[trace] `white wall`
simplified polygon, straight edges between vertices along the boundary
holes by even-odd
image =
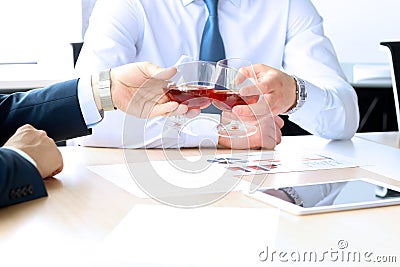
[[[330,38],[334,45],[339,58],[340,62],[357,63],[386,63],[389,59],[386,53],[379,47],[379,42],[385,40],[400,40],[400,0],[311,0],[324,18],[325,24],[325,33]]]
[[[73,67],[73,60],[71,42],[80,42],[82,39],[82,7],[81,0],[0,0],[0,63],[16,63],[37,62],[34,64],[13,64],[1,65],[0,80],[21,81],[34,79],[53,80],[64,79],[68,78],[72,75]]]
[[[58,45],[81,41],[82,37],[81,31],[82,27],[82,21],[81,0],[0,0],[0,34],[1,38],[0,47],[0,59],[9,58],[16,58],[33,57],[44,50],[48,54],[49,50]]]
[[[81,0],[0,0],[0,31],[2,38],[2,42],[5,40],[35,40],[39,39],[46,40],[56,40],[72,42],[81,39],[82,12],[81,9],[82,7]]]

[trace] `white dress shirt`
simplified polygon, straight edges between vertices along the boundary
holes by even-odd
[[[346,80],[330,41],[323,33],[323,21],[309,0],[220,0],[218,11],[220,31],[223,39],[227,58],[236,57],[248,59],[254,63],[262,63],[285,71],[305,80],[308,96],[306,103],[297,111],[289,116],[289,119],[311,133],[328,139],[347,139],[353,136],[358,126],[359,116],[356,92]],[[166,0],[162,1],[146,0],[98,0],[91,16],[83,47],[76,66],[78,75],[88,74],[99,70],[137,61],[149,61],[164,67],[172,66],[183,54],[199,59],[201,37],[208,13],[204,0]],[[120,111],[107,112],[102,123],[93,128],[93,134],[75,141],[81,145],[115,147],[158,147],[197,146],[205,139],[209,139],[216,143],[218,138],[214,125],[209,119],[204,122],[196,121],[191,127],[192,131],[186,131],[179,134],[162,130],[163,117],[147,120],[129,118],[129,124],[124,125],[125,115]]]

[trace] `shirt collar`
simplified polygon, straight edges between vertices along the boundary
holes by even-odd
[[[240,7],[241,3],[241,0],[219,0],[222,1],[229,1],[234,5],[237,7]],[[181,0],[183,5],[186,6],[191,3],[195,1],[196,0]]]

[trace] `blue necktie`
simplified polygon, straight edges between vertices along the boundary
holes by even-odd
[[[225,58],[225,53],[223,41],[219,31],[218,20],[218,0],[204,0],[205,3],[209,12],[209,16],[206,22],[202,37],[200,48],[200,60],[215,62]]]
[[[218,20],[218,0],[204,0],[205,3],[209,12],[209,16],[206,22],[202,37],[200,48],[200,54],[199,59],[205,61],[216,62],[220,60],[225,58],[225,51],[223,41],[219,31]],[[222,112],[212,105],[201,111],[204,113],[208,113],[219,114]]]

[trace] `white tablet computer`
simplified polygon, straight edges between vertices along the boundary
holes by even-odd
[[[339,211],[346,210],[367,208],[394,205],[400,204],[400,188],[370,179],[364,179],[346,180],[322,183],[316,183],[290,187],[278,188],[266,187],[258,189],[255,193],[251,193],[244,191],[244,194],[250,197],[274,206],[293,214],[300,215]],[[280,193],[284,192],[292,202],[286,201],[276,196],[276,190],[280,190]],[[292,203],[295,199],[300,205]]]

